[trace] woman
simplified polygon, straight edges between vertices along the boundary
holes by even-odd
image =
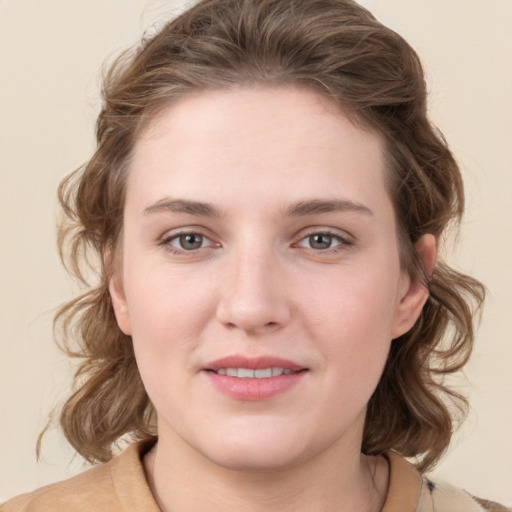
[[[442,384],[441,377],[464,367],[473,342],[472,309],[483,302],[483,286],[436,260],[440,238],[448,224],[464,212],[460,172],[442,137],[426,118],[426,93],[421,65],[409,45],[358,5],[348,0],[206,0],[187,11],[138,49],[117,62],[104,79],[104,105],[97,124],[98,150],[86,166],[61,183],[60,196],[67,218],[60,231],[61,249],[70,253],[69,268],[79,276],[84,251],[101,259],[100,283],[59,312],[70,354],[83,357],[76,390],[63,407],[60,423],[69,441],[88,461],[105,463],[68,481],[21,496],[4,505],[4,510],[220,510],[233,505],[243,510],[474,511],[501,508],[421,476],[446,450],[454,427],[446,396],[463,408],[464,400]],[[112,446],[127,434],[134,442],[121,456],[112,459]],[[417,469],[401,457],[414,457]]]

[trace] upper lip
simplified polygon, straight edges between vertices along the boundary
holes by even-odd
[[[272,356],[249,357],[241,355],[230,355],[211,362],[206,365],[205,370],[209,370],[216,371],[222,368],[243,368],[256,370],[270,368],[281,368],[296,371],[305,370],[306,368],[290,360]]]

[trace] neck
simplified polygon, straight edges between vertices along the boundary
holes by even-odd
[[[358,450],[349,450],[342,454],[335,450],[328,450],[311,460],[304,461],[290,467],[265,471],[239,471],[220,466],[199,454],[188,445],[167,439],[161,439],[143,460],[149,485],[162,512],[180,512],[192,510],[203,510],[209,512],[219,512],[233,509],[245,512],[254,512],[264,510],[271,512],[331,512],[337,510],[356,510],[360,512],[377,512],[382,509],[388,488],[388,465],[384,457],[369,457],[361,455]]]

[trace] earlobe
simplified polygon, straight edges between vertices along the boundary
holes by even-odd
[[[399,299],[396,311],[392,334],[392,338],[394,339],[404,334],[411,329],[421,313],[421,311],[429,296],[429,291],[426,285],[421,278],[412,276],[404,276],[406,283]],[[426,277],[430,280],[434,269],[437,249],[437,245],[435,236],[431,234],[424,234],[415,244],[415,249],[424,266]]]

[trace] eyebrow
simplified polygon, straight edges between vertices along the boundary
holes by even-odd
[[[163,199],[145,208],[143,213],[146,215],[150,214],[167,212],[188,214],[197,216],[210,217],[221,217],[221,212],[216,207],[208,203],[181,199]]]
[[[284,215],[286,217],[295,217],[319,214],[335,212],[350,212],[361,213],[372,216],[375,214],[369,208],[362,204],[348,200],[333,199],[329,200],[313,199],[301,201],[291,206],[285,210]]]
[[[334,212],[354,212],[374,216],[373,212],[363,204],[347,200],[332,199],[328,200],[316,199],[300,201],[286,208],[283,214],[284,217],[296,217],[319,214]],[[181,199],[169,199],[165,198],[145,208],[143,212],[146,215],[165,212],[178,213],[207,217],[222,217],[221,213],[219,209],[210,203]]]

